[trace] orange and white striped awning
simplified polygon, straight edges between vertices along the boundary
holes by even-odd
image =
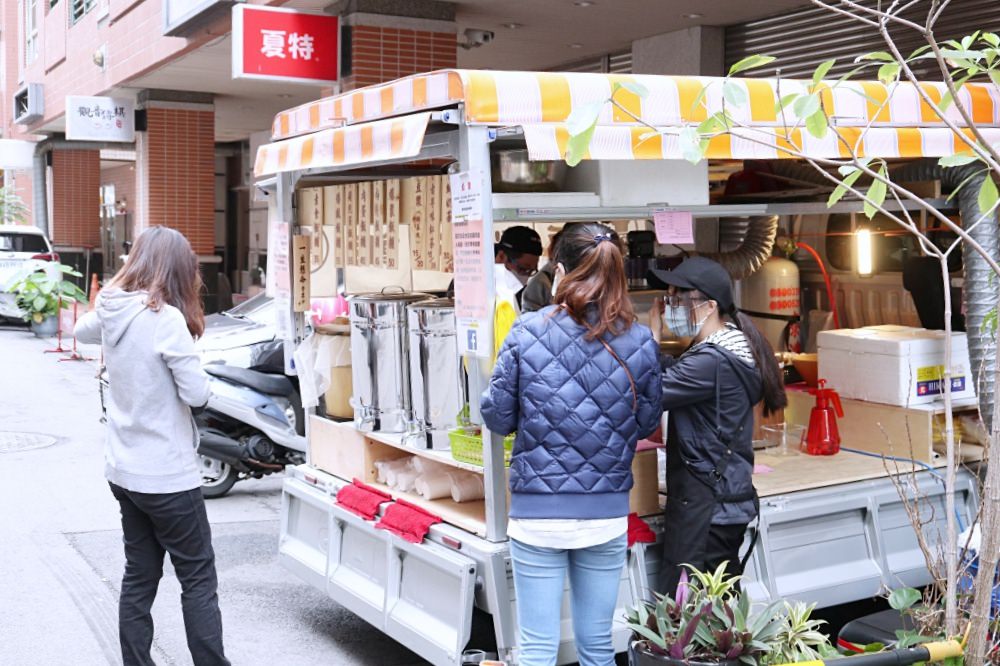
[[[273,126],[274,143],[261,149],[270,155],[286,142],[340,127],[349,128],[434,109],[462,106],[466,124],[502,127],[524,126],[530,152],[535,159],[561,159],[565,149],[565,122],[577,107],[609,99],[616,83],[639,83],[649,92],[643,97],[623,88],[614,95],[619,107],[604,106],[590,154],[591,159],[679,159],[670,130],[701,122],[723,108],[722,79],[715,77],[486,71],[476,70],[443,70],[409,77],[315,101],[277,114]],[[784,150],[789,138],[808,155],[818,157],[843,157],[846,150],[838,135],[865,155],[887,157],[939,156],[953,153],[957,139],[920,95],[921,90],[936,104],[947,90],[939,83],[885,85],[879,82],[855,81],[824,85],[821,94],[824,108],[838,130],[820,141],[794,126],[795,121],[782,115],[776,103],[780,97],[809,89],[810,80],[730,79],[748,100],[743,107],[727,109],[743,127],[729,136],[714,138],[707,153],[709,158],[792,157]],[[991,83],[966,83],[959,92],[959,98],[988,140],[995,141],[1000,130],[1000,89]],[[951,105],[946,117],[960,127],[965,124],[955,105]],[[651,140],[645,123],[666,133]],[[265,173],[271,173],[277,156],[269,156]],[[773,140],[757,143],[762,136],[771,136]]]
[[[261,146],[256,157],[254,172],[257,177],[281,172],[355,165],[412,157],[420,152],[430,115],[425,112],[407,116],[342,127],[337,127],[295,137]]]

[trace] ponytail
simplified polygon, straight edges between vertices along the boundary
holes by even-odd
[[[764,336],[748,316],[734,308],[730,316],[736,325],[743,333],[747,341],[756,365],[760,372],[763,385],[763,411],[765,417],[787,406],[788,402],[784,387],[782,372],[776,360],[773,348]]]
[[[575,321],[588,329],[587,339],[602,338],[607,332],[617,336],[628,329],[635,320],[634,310],[629,296],[620,237],[609,227],[594,222],[566,227],[557,247],[555,261],[563,265],[567,273],[559,284],[553,302],[562,306]]]

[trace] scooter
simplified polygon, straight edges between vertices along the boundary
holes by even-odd
[[[202,491],[206,498],[220,497],[228,493],[237,481],[282,471],[286,465],[305,462],[306,441],[304,435],[304,416],[299,395],[292,380],[283,374],[266,373],[222,364],[205,364],[204,369],[211,378],[212,394],[205,409],[196,416],[200,437],[199,453],[202,464]]]
[[[198,450],[201,466],[203,497],[216,498],[227,494],[237,481],[283,471],[285,465],[305,463],[306,440],[304,436],[304,416],[299,395],[293,382],[286,375],[259,371],[221,364],[205,364],[204,368],[211,381],[211,396],[207,406],[195,416],[200,438]],[[106,369],[102,367],[99,373],[99,385],[102,409],[102,423],[107,419],[105,401],[109,385]]]

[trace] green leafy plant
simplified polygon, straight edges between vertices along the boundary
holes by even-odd
[[[679,660],[717,663],[737,661],[754,666],[771,651],[787,622],[780,602],[753,609],[748,595],[742,594],[736,587],[740,577],[726,575],[724,563],[712,572],[701,572],[691,568],[690,579],[685,571],[674,596],[656,594],[654,601],[642,603],[626,615],[626,623],[639,641],[639,646],[653,653]]]
[[[0,224],[18,224],[22,223],[27,219],[28,209],[24,202],[12,187],[4,187],[0,189]]]
[[[819,660],[836,656],[836,652],[829,640],[819,629],[826,621],[811,618],[816,605],[797,602],[793,603],[785,601],[781,613],[782,625],[773,640],[771,651],[761,660],[761,664],[784,664]]]
[[[18,279],[9,288],[15,295],[17,304],[23,311],[25,320],[40,324],[48,317],[58,315],[61,304],[76,302],[87,303],[87,296],[77,285],[63,278],[65,276],[81,277],[80,273],[65,265],[36,262]]]

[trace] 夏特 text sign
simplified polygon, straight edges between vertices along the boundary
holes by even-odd
[[[233,7],[233,66],[232,77],[327,85],[337,82],[339,73],[339,18],[331,15],[252,5],[240,4]]]
[[[108,97],[80,96],[66,96],[66,139],[71,140],[121,142],[133,142],[135,138],[134,118],[135,113],[133,100]]]

